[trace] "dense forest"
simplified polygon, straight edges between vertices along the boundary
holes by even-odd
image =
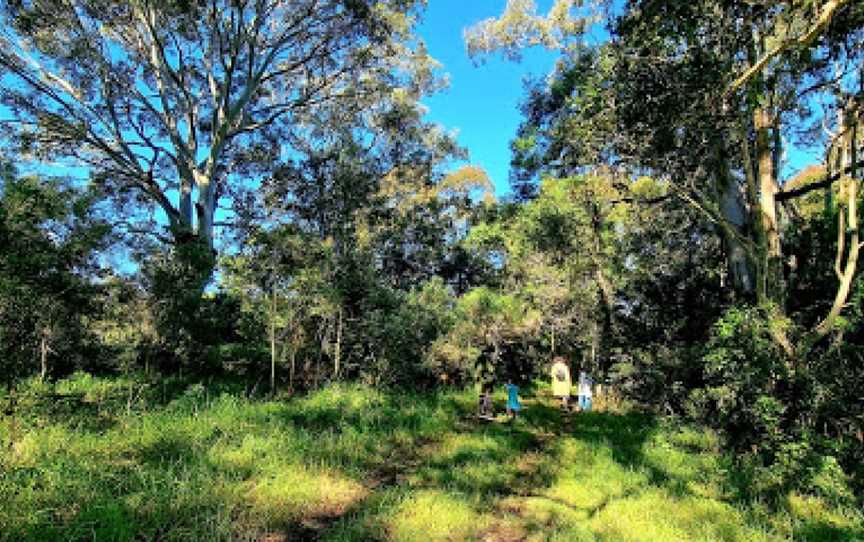
[[[511,141],[510,192],[503,194],[452,133],[426,119],[423,100],[446,86],[445,72],[415,32],[426,4],[421,0],[0,1],[0,376],[3,381],[0,430],[0,496],[31,512],[0,511],[0,539],[250,539],[233,528],[165,503],[162,522],[210,526],[201,531],[173,531],[122,515],[123,530],[97,536],[84,498],[70,511],[46,502],[31,446],[56,424],[84,442],[110,429],[86,422],[86,414],[132,421],[179,400],[177,412],[193,421],[205,404],[223,434],[274,430],[262,421],[274,408],[310,434],[285,436],[303,448],[306,473],[337,495],[354,494],[312,467],[341,453],[328,468],[360,473],[373,459],[350,459],[351,450],[409,432],[408,441],[387,449],[405,462],[443,427],[465,422],[442,405],[449,396],[467,417],[480,387],[512,381],[539,397],[554,356],[595,377],[596,430],[624,431],[595,442],[636,450],[650,427],[687,427],[698,448],[706,438],[737,475],[736,503],[763,502],[772,515],[790,494],[822,499],[836,510],[855,510],[864,500],[864,288],[859,266],[861,181],[864,176],[864,3],[852,0],[596,0],[558,0],[540,12],[532,0],[501,1],[500,14],[465,29],[465,48],[478,65],[497,54],[517,63],[526,48],[545,47],[558,58],[553,73],[525,82],[521,125]],[[297,517],[269,516],[251,540],[336,539],[546,540],[492,522],[486,531],[425,532],[421,524],[358,532],[338,510],[322,524],[268,539],[272,526],[299,525]],[[516,421],[588,438],[588,428],[538,404]],[[794,539],[854,540],[864,535],[864,519],[855,526],[785,534]],[[482,430],[525,453],[547,444],[544,436],[517,437],[496,425]],[[337,445],[314,437],[350,422],[367,432]],[[490,470],[459,494],[504,495]],[[693,540],[775,540],[707,530]],[[791,168],[789,157],[805,149],[822,158],[806,167]],[[425,493],[411,501],[435,511],[443,496]],[[388,413],[393,433],[386,432],[365,408]],[[84,475],[58,459],[50,476]],[[559,540],[593,540],[587,532],[567,531]],[[314,416],[319,401],[336,400],[327,416]],[[607,534],[605,540],[643,540],[635,534]],[[92,476],[105,467],[92,452]],[[198,461],[170,451],[167,461]]]

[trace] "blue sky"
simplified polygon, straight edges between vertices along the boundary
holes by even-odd
[[[505,61],[499,55],[487,58],[485,64],[477,66],[468,56],[462,35],[463,29],[485,18],[499,15],[505,6],[506,0],[430,0],[418,33],[427,44],[430,54],[444,65],[443,69],[450,77],[450,88],[423,101],[429,108],[427,119],[441,124],[448,129],[458,129],[460,144],[468,148],[471,162],[482,167],[489,173],[499,196],[509,191],[508,177],[510,157],[509,142],[514,136],[521,119],[518,107],[524,94],[523,80],[528,74],[544,76],[551,71],[556,57],[553,53],[537,48],[527,51],[520,63]],[[541,13],[550,2],[538,2]]]
[[[471,163],[484,167],[495,184],[497,196],[509,192],[508,178],[510,157],[509,145],[522,118],[518,108],[524,95],[523,79],[528,75],[544,77],[550,73],[555,63],[556,54],[537,47],[526,51],[520,63],[506,61],[498,55],[488,57],[483,65],[477,65],[468,57],[462,34],[463,29],[485,18],[499,16],[506,4],[506,0],[430,0],[417,34],[427,43],[430,54],[443,64],[443,71],[450,75],[450,89],[422,100],[429,108],[427,119],[459,132],[458,141],[469,150]],[[783,170],[783,177],[788,178],[808,164],[822,161],[817,149],[794,148],[794,142],[786,141],[786,160]],[[553,1],[541,0],[537,2],[539,13],[545,14]],[[603,31],[595,29],[589,40],[598,41],[603,38]]]

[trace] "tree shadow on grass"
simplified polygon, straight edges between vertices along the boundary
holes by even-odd
[[[851,527],[842,527],[823,521],[815,521],[806,523],[801,527],[795,530],[794,537],[795,540],[802,540],[810,542],[859,542],[864,539],[864,529]]]
[[[92,433],[103,433],[115,427],[118,421],[116,416],[108,409],[99,403],[87,400],[84,393],[59,394],[53,393],[36,398],[28,408],[30,415],[35,414],[49,424],[61,426],[73,431]]]
[[[674,472],[668,465],[660,464],[646,454],[646,448],[660,429],[659,420],[653,415],[642,413],[619,414],[598,412],[588,412],[575,415],[571,424],[569,435],[578,440],[607,448],[615,462],[626,469],[643,473],[647,478],[647,484],[664,490],[671,495],[679,498],[694,495],[689,483],[695,481],[696,474],[682,475]],[[697,449],[693,443],[684,448],[676,444],[671,447],[682,453],[695,454]]]
[[[600,445],[608,446],[611,451],[614,460],[625,467],[639,467],[645,465],[644,447],[657,430],[658,426],[656,418],[646,414],[618,414],[599,412],[586,412],[572,415],[568,436],[584,441]]]
[[[442,441],[425,447],[420,453],[419,463],[409,479],[413,486],[451,491],[484,498],[518,493],[527,484],[545,483],[551,479],[550,475],[541,469],[544,458],[540,450],[540,444],[535,435],[528,430],[517,427],[494,427],[484,426],[471,431],[455,432]]]

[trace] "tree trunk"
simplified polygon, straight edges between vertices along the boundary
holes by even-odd
[[[47,329],[43,329],[41,334],[40,349],[40,360],[41,366],[40,377],[40,381],[44,382],[46,380],[48,372],[48,365],[47,358],[49,350],[48,341],[48,333]]]
[[[213,251],[214,245],[214,223],[215,201],[215,185],[212,179],[205,178],[204,176],[199,176],[197,181],[198,189],[198,196],[196,204],[197,222],[197,236],[202,240],[209,250]]]
[[[775,176],[774,154],[771,143],[771,131],[773,127],[772,116],[767,108],[760,106],[753,111],[753,122],[756,139],[755,143],[758,189],[759,226],[760,228],[761,274],[757,290],[758,301],[772,303],[782,310],[785,307],[781,244],[775,197],[778,185]]]
[[[798,352],[803,356],[833,329],[839,316],[847,301],[855,277],[861,244],[857,213],[858,193],[858,174],[857,167],[858,132],[860,123],[859,112],[851,100],[846,109],[841,130],[841,139],[837,149],[839,171],[844,172],[848,166],[850,170],[849,178],[841,175],[839,204],[843,206],[838,213],[838,242],[835,269],[839,282],[832,306],[825,318],[808,334],[802,339]],[[849,236],[848,253],[844,267],[842,264],[846,243],[847,232]],[[829,174],[831,160],[829,155]],[[844,221],[844,209],[847,214]]]
[[[182,168],[180,174],[179,212],[181,224],[191,232],[193,228],[192,203],[192,191],[194,183],[194,175],[186,168]]]
[[[743,194],[730,172],[725,150],[722,140],[718,137],[714,144],[716,196],[718,200],[718,207],[723,220],[727,223],[728,228],[719,227],[718,231],[723,243],[727,267],[733,290],[738,293],[748,297],[753,295],[755,288],[755,273],[752,256],[743,245],[741,239],[745,237],[745,231],[750,222]]]
[[[343,327],[343,310],[340,304],[337,314],[337,318],[336,337],[334,353],[334,379],[338,380],[340,375],[341,350],[341,346]]]
[[[270,316],[270,352],[271,356],[270,379],[270,388],[271,394],[275,394],[275,377],[277,353],[276,350],[276,301],[277,303],[275,287],[271,293],[272,298]]]
[[[845,270],[839,276],[839,283],[834,302],[827,316],[816,328],[816,332],[819,337],[826,335],[833,327],[836,319],[842,310],[848,297],[855,274],[860,249],[857,213],[857,201],[858,193],[856,181],[851,180],[846,183],[845,189],[848,193],[847,202],[847,230],[850,236],[849,245],[849,253],[846,260]]]

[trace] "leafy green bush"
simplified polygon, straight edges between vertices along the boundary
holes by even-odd
[[[847,503],[853,498],[849,486],[850,479],[838,463],[836,446],[825,446],[838,442],[815,430],[841,405],[855,403],[844,396],[836,396],[824,386],[831,380],[813,378],[813,371],[818,369],[819,362],[793,361],[786,357],[774,338],[778,330],[789,331],[790,322],[774,318],[771,308],[730,307],[715,324],[703,356],[704,385],[689,394],[688,413],[696,419],[708,422],[724,432],[727,441],[737,454],[741,472],[746,474],[739,485],[743,495],[780,496],[793,487],[836,502]]]
[[[736,449],[771,455],[785,441],[784,426],[787,410],[782,396],[791,376],[790,368],[773,338],[771,326],[785,326],[785,322],[772,321],[769,311],[759,308],[733,306],[715,323],[703,357],[704,387],[694,390],[690,396],[690,412],[724,430]]]

